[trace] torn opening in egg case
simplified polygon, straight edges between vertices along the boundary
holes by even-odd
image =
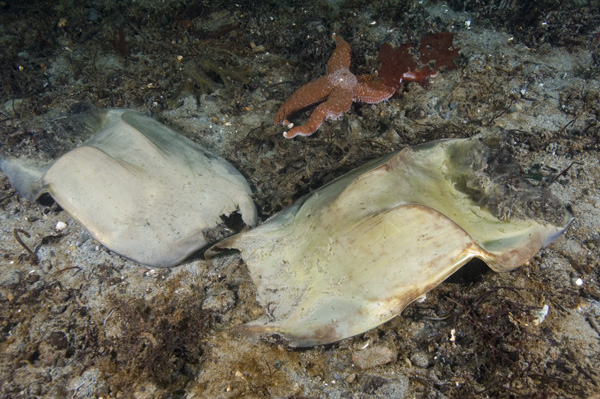
[[[571,222],[572,216],[544,187],[532,185],[522,176],[510,156],[511,148],[503,133],[493,132],[466,139],[443,140],[405,149],[356,169],[308,195],[256,228],[225,239],[207,250],[207,257],[228,249],[239,249],[257,288],[258,298],[268,315],[239,327],[240,331],[260,335],[279,334],[292,346],[299,347],[331,343],[364,332],[385,322],[400,313],[407,305],[433,288],[473,258],[481,258],[495,271],[508,271],[520,266],[562,233]]]
[[[227,161],[151,118],[129,110],[115,109],[93,111],[99,131],[81,145],[60,157],[53,163],[40,167],[26,160],[2,157],[0,167],[20,194],[31,200],[35,200],[45,193],[49,193],[63,209],[84,226],[94,238],[110,249],[137,262],[156,267],[167,267],[175,265],[213,241],[212,233],[225,219],[238,212],[246,225],[253,226],[257,223],[257,213],[251,197],[251,190],[245,178]]]

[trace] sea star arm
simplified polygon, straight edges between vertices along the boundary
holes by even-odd
[[[318,105],[309,117],[309,119],[305,125],[295,127],[284,133],[284,137],[288,138],[292,138],[298,135],[309,136],[313,134],[320,126],[324,120],[329,120],[337,118],[349,110],[353,102],[352,97],[352,92],[348,90],[339,88],[334,88],[326,101]]]
[[[358,82],[354,89],[354,100],[370,104],[374,104],[388,99],[393,96],[396,91],[395,88],[386,86],[381,82],[373,80],[373,77],[369,75],[362,75],[358,77]]]
[[[340,69],[349,69],[351,62],[351,48],[349,44],[344,40],[340,37],[333,33],[333,38],[336,42],[336,47],[331,56],[327,64],[327,74],[330,74]]]
[[[326,76],[308,83],[296,90],[282,106],[278,110],[275,115],[273,120],[274,124],[278,124],[289,125],[290,123],[287,119],[290,115],[301,109],[313,104],[324,100],[330,93],[332,88]]]

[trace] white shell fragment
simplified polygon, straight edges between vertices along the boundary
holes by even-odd
[[[480,137],[469,139],[446,140],[405,149],[357,169],[312,193],[255,229],[228,238],[209,249],[207,256],[232,247],[240,250],[258,290],[258,298],[266,313],[265,317],[240,327],[244,332],[260,334],[279,334],[293,346],[308,346],[330,343],[364,332],[385,322],[399,313],[410,303],[429,291],[474,257],[481,258],[495,271],[508,271],[521,265],[563,232],[572,218],[561,206],[553,213],[543,208],[553,204],[542,191],[526,183],[524,179],[507,172],[501,136]]]
[[[47,192],[74,218],[80,222],[95,238],[111,250],[141,263],[156,267],[167,267],[175,265],[208,243],[205,233],[221,223],[221,217],[239,211],[245,224],[251,226],[256,224],[257,216],[249,185],[241,174],[225,160],[151,118],[131,111],[117,109],[105,112],[102,117],[102,130],[88,140],[83,145],[68,152],[52,164],[42,168],[36,168],[22,161],[14,159],[0,159],[0,167],[20,194],[32,200]]]

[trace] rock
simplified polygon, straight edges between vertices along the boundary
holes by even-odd
[[[422,353],[414,353],[410,358],[412,365],[416,367],[425,368],[429,366],[429,360],[426,354]]]
[[[357,351],[352,354],[352,359],[355,365],[362,369],[366,369],[378,366],[389,363],[396,360],[397,356],[396,352],[386,347],[381,346],[379,347],[371,347],[361,350]]]

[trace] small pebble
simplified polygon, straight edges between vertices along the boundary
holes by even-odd
[[[64,231],[62,230],[66,229],[67,225],[65,222],[61,221],[60,221],[56,223],[55,230],[58,232]]]
[[[429,366],[429,361],[427,355],[426,355],[422,353],[414,353],[410,358],[410,360],[413,366],[421,368],[425,368]]]
[[[369,347],[363,350],[355,351],[352,355],[352,359],[355,365],[362,369],[366,369],[386,364],[396,360],[397,356],[396,352],[386,347],[379,347],[375,346],[373,347]]]

